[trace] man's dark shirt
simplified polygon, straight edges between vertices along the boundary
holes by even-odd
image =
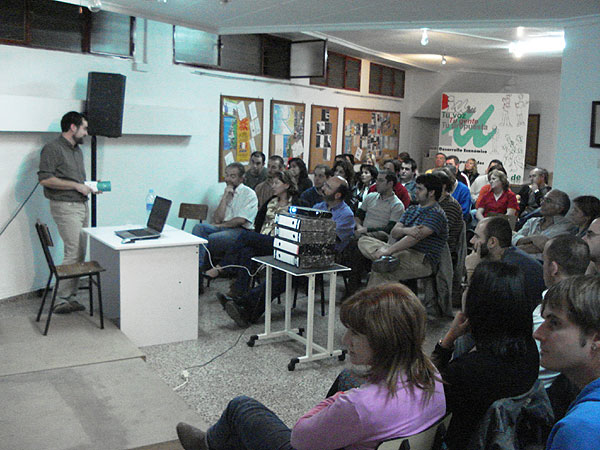
[[[43,147],[41,154],[38,175],[39,181],[54,177],[80,183],[84,183],[86,176],[82,152],[78,145],[73,146],[62,135],[50,142]],[[73,189],[67,190],[61,190],[44,187],[44,195],[51,200],[70,202],[83,202],[88,200],[86,196]]]
[[[502,262],[510,263],[518,266],[524,275],[525,283],[525,288],[528,299],[531,303],[531,311],[541,302],[542,296],[542,292],[546,289],[543,277],[543,269],[541,264],[531,256],[523,251],[513,246],[506,249],[502,258]]]

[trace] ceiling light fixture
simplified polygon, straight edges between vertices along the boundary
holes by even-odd
[[[558,36],[554,36],[535,38],[524,41],[511,42],[509,46],[509,52],[513,54],[516,58],[520,58],[523,54],[538,53],[545,53],[562,52],[566,46],[563,34]]]
[[[447,64],[447,60],[445,56],[446,55],[442,55],[441,61],[441,65],[445,65]]]
[[[421,45],[425,46],[428,45],[429,41],[427,30],[428,29],[424,28],[422,30]]]
[[[96,13],[100,11],[102,8],[102,4],[101,0],[89,0],[88,4],[88,8],[92,13]]]

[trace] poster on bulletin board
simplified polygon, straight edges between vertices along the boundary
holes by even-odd
[[[318,105],[312,105],[311,110],[310,154],[309,155],[309,171],[312,173],[315,167],[320,164],[333,165],[333,159],[335,158],[337,145],[338,113],[338,108]]]
[[[251,154],[255,151],[262,151],[263,134],[263,100],[258,98],[233,97],[221,95],[220,120],[219,157],[219,181],[224,181],[225,167],[234,162],[240,162],[246,167],[249,163]]]
[[[357,163],[365,160],[369,155],[377,161],[390,158],[394,159],[398,156],[400,123],[400,112],[344,108],[344,129],[343,152],[353,154]]]
[[[290,158],[299,158],[304,159],[304,135],[305,113],[305,104],[271,100],[271,125],[269,149],[269,156],[274,155],[281,156],[286,161]]]

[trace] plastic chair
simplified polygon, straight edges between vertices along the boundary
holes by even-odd
[[[451,420],[452,414],[448,412],[444,417],[427,429],[417,434],[411,436],[395,438],[381,442],[376,448],[376,450],[440,450],[449,424]]]
[[[46,224],[42,223],[38,220],[35,226],[50,270],[50,275],[43,296],[40,308],[37,315],[36,321],[39,322],[53,276],[56,280],[53,290],[52,298],[43,335],[47,335],[48,330],[60,282],[62,280],[77,278],[88,277],[88,283],[89,297],[89,302],[90,316],[93,316],[93,295],[92,284],[97,285],[100,320],[100,328],[104,330],[102,298],[101,294],[100,273],[106,270],[94,261],[55,266],[49,248],[54,246],[50,233]]]
[[[208,205],[204,204],[181,203],[179,210],[178,217],[184,219],[182,225],[181,229],[184,230],[187,220],[188,219],[199,220],[200,223],[207,218],[208,210]]]

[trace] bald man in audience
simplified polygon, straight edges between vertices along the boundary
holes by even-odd
[[[590,251],[591,262],[587,270],[586,274],[594,274],[596,275],[600,274],[600,218],[596,218],[589,226],[583,239],[589,247]]]
[[[577,230],[575,225],[571,221],[565,217],[570,208],[570,200],[567,194],[557,189],[548,192],[543,198],[540,212],[542,217],[533,218],[529,219],[519,231],[512,237],[512,244],[527,253],[535,255],[537,259],[541,259],[541,253],[547,240],[550,238],[564,233],[575,234]]]

